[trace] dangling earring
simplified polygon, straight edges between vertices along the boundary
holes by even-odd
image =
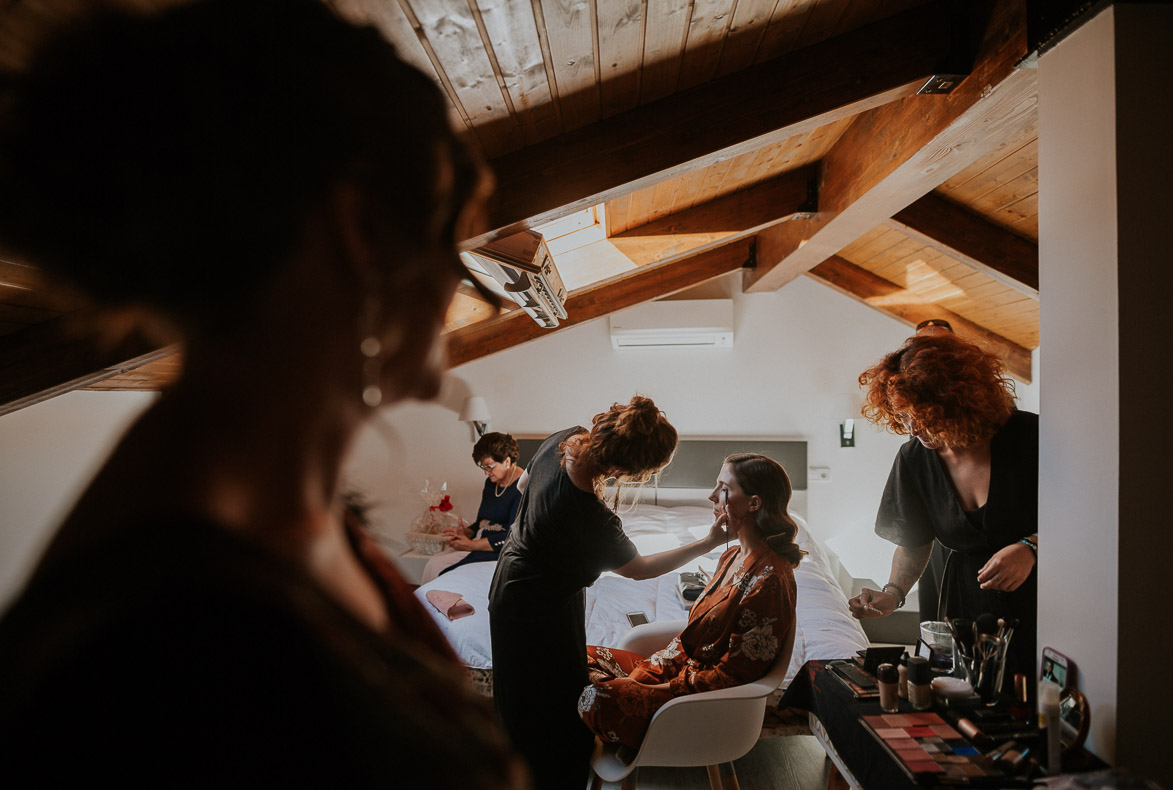
[[[382,391],[380,381],[382,369],[382,344],[375,332],[379,310],[379,302],[376,296],[369,295],[365,300],[360,329],[360,351],[363,357],[363,380],[362,401],[371,408],[377,407],[382,401]]]
[[[397,326],[392,334],[384,333],[380,340],[378,328],[381,305],[377,295],[377,285],[373,284],[368,287],[368,295],[365,300],[360,323],[360,352],[363,358],[363,377],[362,400],[369,407],[374,408],[380,405],[383,400],[381,380],[383,366],[386,356],[395,352],[402,341],[402,329]]]

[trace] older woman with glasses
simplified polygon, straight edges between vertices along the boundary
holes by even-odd
[[[449,540],[449,549],[429,560],[421,577],[421,583],[425,583],[456,567],[477,562],[495,561],[516,517],[521,500],[520,484],[525,471],[517,463],[520,452],[518,444],[512,435],[492,432],[483,435],[474,446],[472,453],[473,460],[486,476],[479,509],[473,527],[446,528],[443,533]]]
[[[1037,586],[1038,415],[1016,409],[1013,386],[997,357],[951,333],[918,334],[859,376],[860,385],[866,388],[865,416],[872,422],[910,438],[897,455],[880,504],[875,532],[896,545],[889,581],[879,591],[866,588],[848,603],[856,618],[887,616],[904,604],[906,596],[917,580],[936,581],[940,603],[921,598],[921,620],[957,617],[972,619],[985,612],[1020,622],[1012,640],[1006,680],[1018,671],[1033,677]],[[945,549],[944,567],[929,566],[935,542]]]

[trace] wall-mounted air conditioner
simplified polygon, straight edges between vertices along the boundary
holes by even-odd
[[[462,258],[473,274],[484,273],[498,286],[498,291],[515,302],[541,326],[548,328],[558,327],[560,319],[568,317],[564,307],[567,292],[541,234],[530,229],[520,233],[499,239],[467,252],[460,253]]]
[[[610,315],[610,332],[613,348],[688,347],[729,348],[733,343],[733,301],[729,299],[704,299],[700,300],[674,300],[650,302]]]

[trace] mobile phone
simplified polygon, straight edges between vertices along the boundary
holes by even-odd
[[[932,668],[945,672],[951,671],[953,667],[953,657],[951,653],[944,653],[936,651],[922,639],[918,637],[914,652],[915,656],[922,656],[928,659]]]
[[[625,614],[629,623],[632,627],[648,623],[649,621],[647,615],[643,612],[630,612]]]
[[[1064,655],[1050,647],[1044,647],[1042,651],[1042,658],[1040,676],[1040,680],[1049,680],[1058,684],[1061,688],[1074,687],[1076,670],[1074,662]]]

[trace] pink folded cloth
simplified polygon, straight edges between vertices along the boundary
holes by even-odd
[[[428,591],[425,596],[429,603],[433,605],[437,610],[452,620],[458,619],[473,614],[475,610],[460,594],[434,589]]]

